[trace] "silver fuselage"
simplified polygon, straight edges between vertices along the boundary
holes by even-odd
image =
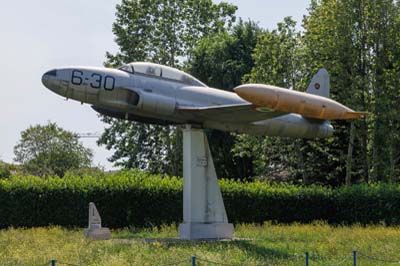
[[[297,114],[285,114],[270,118],[247,122],[235,121],[234,113],[227,119],[222,119],[218,116],[199,117],[188,112],[179,111],[181,107],[209,107],[242,104],[248,103],[235,93],[208,87],[203,84],[189,84],[183,81],[155,75],[148,75],[141,73],[130,73],[116,69],[89,67],[66,67],[52,70],[45,73],[42,78],[43,84],[52,91],[67,98],[92,105],[95,110],[106,115],[149,123],[172,124],[192,124],[207,128],[211,128],[226,131],[259,135],[281,136],[307,138],[324,138],[332,135],[333,129],[329,121],[311,120]]]

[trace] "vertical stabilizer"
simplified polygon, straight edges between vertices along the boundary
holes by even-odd
[[[321,68],[314,76],[311,81],[311,82],[308,87],[306,92],[312,94],[324,97],[329,98],[330,92],[330,87],[329,74],[325,68]]]

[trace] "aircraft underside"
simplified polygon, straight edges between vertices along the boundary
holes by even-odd
[[[328,121],[312,121],[296,114],[289,114],[270,119],[263,120],[244,123],[235,123],[218,120],[208,119],[194,119],[178,113],[174,114],[174,121],[168,116],[163,117],[159,114],[143,114],[142,112],[136,113],[127,113],[120,111],[111,110],[96,106],[92,106],[93,109],[101,114],[116,118],[132,121],[160,125],[176,125],[189,124],[203,128],[210,128],[229,132],[244,133],[254,135],[282,136],[287,137],[316,138],[323,138],[331,136],[333,132],[333,128]]]

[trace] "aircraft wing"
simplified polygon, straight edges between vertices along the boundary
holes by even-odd
[[[204,121],[206,120],[219,121],[229,122],[236,123],[240,123],[253,122],[268,119],[287,114],[288,113],[276,112],[267,108],[259,107],[250,103],[242,103],[244,104],[223,105],[202,107],[182,106],[177,107],[176,111],[187,116],[189,120],[191,117],[192,119],[196,118],[196,120],[200,119]]]

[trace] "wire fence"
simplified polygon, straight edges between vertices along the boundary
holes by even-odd
[[[355,251],[351,251],[353,252],[335,262],[329,263],[321,263],[321,259],[311,258],[309,252],[307,252],[303,255],[297,255],[290,258],[291,261],[296,261],[296,265],[317,266],[338,266],[342,265],[353,266],[362,265],[358,262],[361,257],[364,260],[370,261],[375,265],[379,265],[375,263],[382,263],[393,265],[395,264],[400,265],[400,260],[396,259],[391,259],[381,258],[374,256],[369,255]],[[195,256],[191,256],[190,258],[183,259],[163,264],[153,264],[159,266],[187,265],[198,266],[199,262],[203,265],[237,266],[251,265],[252,266],[268,266],[277,265],[275,262],[274,264],[262,263],[256,264],[243,262],[235,264],[230,264],[230,263],[214,261]],[[83,266],[86,264],[77,264],[60,261],[53,259],[47,261],[43,264],[44,263],[34,263],[35,266]],[[9,260],[10,264],[0,262],[1,265],[24,265],[29,263],[22,261]],[[28,265],[32,265],[31,261]]]

